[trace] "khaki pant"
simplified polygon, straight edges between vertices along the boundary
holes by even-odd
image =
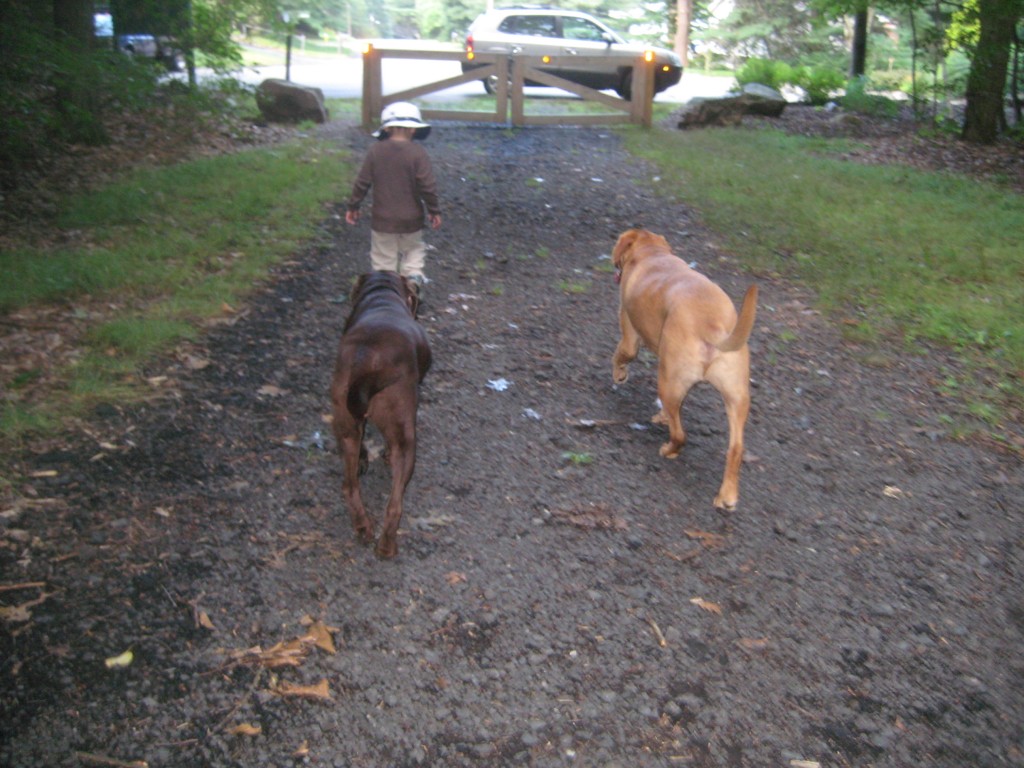
[[[422,230],[412,233],[403,234],[383,233],[371,230],[370,256],[372,269],[393,271],[407,277],[425,278],[424,267],[426,250]]]

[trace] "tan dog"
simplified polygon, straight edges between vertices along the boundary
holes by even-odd
[[[621,384],[628,379],[627,365],[637,356],[641,342],[658,356],[658,394],[663,408],[652,421],[669,425],[670,440],[659,449],[663,457],[676,458],[686,438],[681,418],[681,406],[693,384],[702,381],[710,382],[723,397],[729,426],[729,440],[724,477],[714,503],[717,508],[735,509],[739,496],[739,475],[743,452],[743,433],[749,410],[749,350],[747,343],[754,323],[758,290],[755,284],[747,290],[739,316],[726,292],[674,255],[664,237],[641,229],[631,229],[620,235],[613,252],[616,280],[620,285],[620,339],[612,359],[614,381]]]

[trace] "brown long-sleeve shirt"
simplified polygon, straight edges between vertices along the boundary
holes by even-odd
[[[440,215],[437,187],[430,160],[426,150],[417,142],[386,139],[371,146],[354,183],[348,203],[348,209],[357,211],[372,186],[373,191],[371,227],[376,232],[399,234],[416,232],[424,227],[424,207],[429,215]]]

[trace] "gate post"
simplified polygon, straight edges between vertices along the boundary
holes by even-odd
[[[509,84],[511,69],[511,58],[506,54],[499,54],[496,58],[496,105],[495,112],[499,118],[508,125],[509,96]]]
[[[372,129],[374,122],[379,116],[383,107],[381,55],[372,44],[368,44],[363,52],[363,69],[362,128],[368,132]]]
[[[513,59],[509,58],[508,65],[511,69],[511,78],[512,84],[510,97],[511,99],[511,121],[513,126],[517,127],[521,127],[525,125],[524,87],[525,81],[523,67],[517,65]]]
[[[632,74],[630,115],[632,123],[641,125],[647,129],[653,126],[654,69],[655,64],[653,52],[646,51],[635,62]]]

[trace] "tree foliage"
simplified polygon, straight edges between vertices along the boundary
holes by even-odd
[[[1015,32],[1024,14],[1024,0],[885,0],[870,4],[865,0],[736,0],[732,13],[717,27],[702,37],[723,51],[735,67],[750,57],[768,58],[792,65],[844,64],[853,79],[863,74],[890,89],[907,89],[921,115],[930,101],[933,117],[937,117],[939,104],[966,97],[967,106],[963,137],[972,141],[992,141],[1005,124],[1004,107],[1007,91],[1015,95],[1021,88],[1019,81],[1007,83],[1012,51],[1019,49],[1022,34]],[[1019,66],[1012,70],[1014,79],[1020,77]]]
[[[145,107],[178,83],[164,83],[165,70],[151,60],[124,55],[94,36],[93,0],[10,0],[0,5],[0,90],[5,96],[0,102],[0,192],[11,188],[58,147],[68,143],[96,144],[106,141],[105,122],[108,115]],[[238,46],[230,37],[237,20],[249,13],[265,13],[277,3],[266,0],[110,0],[115,34],[140,33],[171,36],[179,47],[204,53],[206,64],[226,70],[241,62]]]

